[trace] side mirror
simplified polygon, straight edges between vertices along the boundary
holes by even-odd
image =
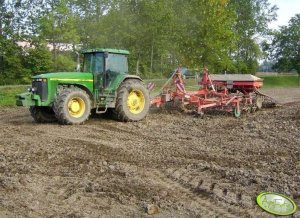
[[[108,58],[108,52],[105,52],[104,55],[105,58]]]

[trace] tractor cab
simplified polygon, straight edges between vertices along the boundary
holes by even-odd
[[[128,62],[127,58],[129,54],[128,50],[106,49],[89,49],[91,50],[86,50],[82,52],[84,56],[83,69],[84,72],[92,72],[94,79],[94,90],[99,90],[99,94],[103,94],[108,91],[113,89],[114,84],[118,82],[120,76],[124,79],[124,75],[128,74]]]

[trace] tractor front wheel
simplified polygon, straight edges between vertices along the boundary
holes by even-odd
[[[43,107],[35,106],[31,106],[29,109],[31,115],[37,123],[48,123],[55,122],[57,120],[54,113],[53,109],[49,107]]]
[[[141,81],[137,80],[125,80],[120,86],[118,90],[117,97],[117,99],[115,111],[119,120],[124,121],[138,121],[143,119],[147,114],[149,110],[150,101],[149,92]]]
[[[82,124],[88,119],[91,112],[91,102],[88,94],[84,91],[78,88],[68,88],[60,92],[55,101],[53,106],[55,114],[56,117],[61,124]]]

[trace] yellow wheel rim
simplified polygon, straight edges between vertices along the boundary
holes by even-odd
[[[79,118],[80,117],[84,114],[86,106],[85,107],[85,102],[79,97],[75,97],[71,99],[70,99],[68,103],[68,111],[71,116],[75,118]]]
[[[143,92],[139,90],[133,90],[129,93],[127,101],[127,105],[129,109],[130,112],[134,114],[138,114],[142,112],[144,108],[145,104],[145,98]]]

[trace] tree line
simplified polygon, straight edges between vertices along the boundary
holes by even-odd
[[[150,78],[166,76],[180,63],[192,69],[198,70],[204,65],[208,66],[211,72],[246,73],[255,73],[258,66],[258,60],[267,54],[282,58],[275,41],[281,39],[278,33],[274,42],[264,42],[261,47],[259,38],[273,34],[267,25],[276,18],[277,6],[269,4],[269,0],[111,0],[0,0],[0,84],[26,83],[30,82],[30,77],[35,74],[52,71],[75,71],[78,48],[115,48],[130,50],[129,67],[131,73]],[[27,41],[32,46],[24,49],[16,44],[20,41]],[[63,44],[71,45],[71,51],[66,51],[59,48]],[[52,48],[51,52],[48,47],[50,44]],[[299,17],[294,21],[299,23]],[[285,59],[279,60],[286,63]],[[279,32],[288,31],[283,29]]]

